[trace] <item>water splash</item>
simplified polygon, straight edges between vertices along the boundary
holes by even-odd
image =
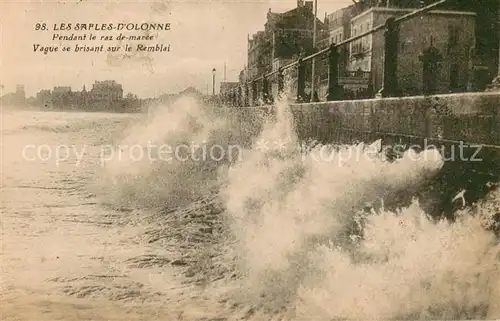
[[[401,159],[389,163],[380,151],[380,141],[371,145],[337,146],[316,145],[310,148],[298,148],[288,107],[283,103],[277,103],[277,122],[264,128],[260,138],[266,140],[282,139],[291,142],[285,150],[247,151],[243,160],[230,170],[227,186],[223,193],[232,230],[236,240],[234,247],[242,277],[242,284],[238,292],[241,300],[257,305],[272,314],[282,314],[292,319],[311,318],[317,320],[330,320],[334,318],[362,319],[385,318],[473,318],[485,317],[491,304],[500,299],[492,290],[491,284],[498,284],[496,253],[499,249],[492,234],[484,230],[478,220],[469,215],[452,225],[444,221],[432,222],[420,208],[417,199],[410,206],[393,213],[384,208],[383,201],[427,180],[437,173],[444,163],[438,151],[428,150],[418,153],[409,149]]]
[[[393,211],[384,206],[399,194],[408,193],[434,176],[443,167],[443,160],[437,150],[407,151],[400,160],[389,162],[381,152],[381,143],[339,146],[302,144],[295,133],[293,119],[287,104],[281,101],[276,104],[276,119],[267,119],[258,137],[243,134],[256,130],[248,123],[257,122],[252,115],[239,127],[232,122],[236,117],[210,111],[192,100],[184,100],[162,110],[145,125],[134,127],[123,144],[145,144],[147,140],[174,145],[184,143],[205,141],[225,146],[238,142],[240,155],[237,160],[157,162],[124,159],[107,163],[106,169],[112,192],[111,202],[118,205],[139,206],[188,206],[199,196],[219,189],[224,213],[217,216],[226,229],[224,233],[207,232],[203,239],[212,238],[210,250],[196,271],[191,273],[224,275],[206,291],[219,316],[232,318],[244,310],[244,319],[313,319],[317,320],[348,319],[456,319],[498,317],[499,307],[498,245],[492,233],[485,229],[480,218],[495,210],[490,207],[500,199],[497,194],[474,209],[465,210],[455,223],[430,220],[416,199],[410,204]],[[198,208],[193,214],[186,215],[181,211],[167,214],[171,225],[147,233],[162,240],[162,233],[181,235],[200,234],[199,225],[204,216]],[[206,248],[185,236],[183,246],[194,262]],[[213,301],[226,295],[240,308],[223,308]],[[278,148],[257,148],[262,141],[279,142]],[[223,273],[217,268],[224,265]],[[241,129],[248,125],[251,130]]]
[[[117,145],[107,147],[102,156],[104,169],[102,186],[106,192],[104,196],[105,202],[114,206],[137,207],[170,207],[185,206],[217,188],[219,181],[218,175],[219,169],[232,163],[239,159],[240,148],[233,128],[211,108],[204,106],[194,98],[185,97],[178,100],[172,105],[158,108],[147,121],[132,127],[125,138]]]

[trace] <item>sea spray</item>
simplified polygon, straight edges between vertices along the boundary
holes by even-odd
[[[162,106],[144,123],[140,123],[130,129],[126,136],[119,144],[103,147],[101,155],[101,164],[103,168],[103,178],[104,202],[114,206],[127,207],[169,207],[184,206],[217,188],[220,170],[241,158],[242,137],[235,134],[236,128],[226,118],[218,116],[211,108],[202,105],[199,101],[189,97],[180,99],[170,106]]]
[[[418,319],[479,317],[484,317],[484,307],[491,299],[488,283],[494,271],[494,256],[486,250],[493,248],[492,235],[481,230],[477,223],[470,218],[452,225],[443,221],[435,224],[428,220],[416,202],[398,213],[383,212],[369,218],[365,228],[358,255],[364,258],[355,263],[336,249],[332,248],[323,248],[314,254],[319,265],[326,267],[324,277],[312,284],[303,286],[300,292],[302,301],[315,303],[320,311],[329,316],[343,316],[349,318],[414,318]]]
[[[171,164],[129,163],[138,166],[135,170],[109,163],[106,168],[117,181],[112,186],[120,192],[114,202],[136,205],[179,205],[182,209],[172,212],[160,212],[157,217],[160,224],[154,224],[145,231],[145,240],[166,246],[186,264],[183,271],[191,285],[203,280],[203,295],[189,287],[183,297],[172,298],[194,309],[217,310],[217,316],[228,319],[266,320],[279,319],[293,320],[372,319],[431,319],[498,318],[498,307],[492,305],[500,300],[494,286],[499,283],[496,258],[498,247],[491,232],[486,231],[472,213],[467,211],[453,224],[444,221],[432,222],[416,200],[393,211],[383,205],[398,193],[409,193],[413,187],[431,178],[442,167],[442,159],[436,150],[408,151],[399,159],[390,163],[381,151],[381,143],[337,146],[314,144],[300,146],[288,104],[281,102],[276,103],[276,120],[269,119],[261,126],[251,125],[259,122],[256,110],[236,110],[215,116],[194,101],[182,101],[154,117],[150,124],[133,128],[130,138],[140,142],[156,137],[157,141],[174,142],[199,139],[224,144],[241,143],[241,158],[231,162],[192,162]],[[222,214],[205,206],[194,206],[191,200],[215,186],[221,187]],[[481,210],[490,213],[488,205],[498,201],[498,195],[481,206]],[[204,306],[199,307],[196,298],[205,296]],[[271,142],[267,149],[257,143]],[[168,118],[178,126],[170,127]],[[287,143],[274,145],[277,140]]]
[[[376,203],[432,178],[444,164],[438,150],[426,150],[420,153],[410,150],[393,162],[388,162],[383,153],[372,152],[381,149],[379,141],[371,145],[327,146],[316,144],[307,148],[298,148],[288,106],[277,103],[277,123],[266,125],[259,140],[283,139],[292,142],[285,150],[249,150],[241,162],[236,164],[229,173],[227,186],[222,192],[235,239],[234,252],[238,259],[242,282],[236,295],[247,304],[263,308],[268,314],[286,315],[288,319],[331,320],[337,318],[363,319],[384,318],[465,318],[484,317],[491,302],[497,299],[490,291],[489,282],[498,278],[495,273],[495,252],[498,248],[491,233],[485,231],[471,215],[453,225],[444,221],[432,222],[420,208],[417,199],[408,207],[392,213]],[[328,148],[328,157],[319,154]],[[362,224],[358,219],[361,212]]]

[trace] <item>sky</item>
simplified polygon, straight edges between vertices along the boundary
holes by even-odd
[[[237,81],[239,73],[247,62],[247,36],[263,29],[269,7],[274,12],[284,12],[297,6],[296,0],[198,0],[153,2],[149,1],[98,1],[94,0],[68,1],[11,1],[1,0],[0,5],[0,88],[5,92],[14,91],[17,84],[24,84],[27,96],[33,96],[41,89],[51,89],[55,86],[71,86],[73,90],[81,90],[85,84],[88,90],[96,80],[115,80],[123,85],[124,92],[137,94],[140,98],[155,97],[164,93],[176,93],[191,85],[204,93],[212,91],[212,69],[216,68],[216,86],[224,77],[224,63],[226,67],[226,81]],[[123,23],[171,23],[171,31],[153,31],[154,41],[130,41],[120,42],[116,40],[61,41],[52,39],[54,34],[69,36],[73,33],[79,35],[92,32],[53,30],[62,23],[81,24]],[[80,53],[70,52],[34,53],[34,45],[57,46],[67,45],[74,48],[75,44],[91,46],[100,45],[109,46],[130,44],[134,47],[138,44],[152,45],[157,43],[170,44],[170,52],[133,52],[127,55],[123,53],[91,52]],[[318,17],[322,20],[326,14],[351,4],[353,0],[318,0]],[[103,32],[95,30],[97,37],[104,35],[118,36],[120,31]],[[35,30],[36,23],[47,23],[48,31]],[[141,31],[124,31],[124,35],[144,35]]]

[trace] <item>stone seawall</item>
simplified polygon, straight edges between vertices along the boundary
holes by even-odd
[[[361,141],[372,142],[381,138],[384,145],[400,144],[405,149],[411,145],[426,148],[432,145],[440,148],[446,162],[439,174],[415,195],[420,195],[429,204],[422,204],[427,211],[437,216],[444,215],[451,219],[458,203],[451,201],[460,190],[466,190],[465,199],[469,205],[485,196],[489,190],[489,182],[500,182],[500,93],[468,93],[431,96],[327,102],[304,104],[292,104],[290,108],[293,115],[295,129],[301,141],[316,140],[323,143],[335,143],[350,144]],[[228,114],[234,127],[232,141],[248,145],[261,129],[266,115],[273,114],[273,107],[266,106],[255,108],[231,108],[219,111]],[[435,197],[428,197],[429,193],[435,193]],[[481,161],[470,161],[478,158]]]
[[[381,138],[387,141],[399,140],[410,141],[427,139],[429,141],[440,142],[444,144],[464,142],[464,144],[485,144],[500,147],[500,93],[468,93],[462,94],[439,95],[426,97],[411,97],[329,102],[305,104],[297,104],[291,106],[297,131],[301,139],[313,138],[323,142],[330,142],[351,143],[356,140],[366,141]]]
[[[445,145],[454,144],[482,144],[488,147],[500,149],[500,93],[467,93],[460,94],[360,100],[294,104],[290,106],[296,131],[301,140],[313,139],[325,143],[352,143],[356,141],[371,141],[382,138],[386,143],[397,142],[427,141]],[[231,118],[238,136],[254,136],[261,128],[265,116],[274,113],[273,106],[238,108],[229,108],[218,111]]]

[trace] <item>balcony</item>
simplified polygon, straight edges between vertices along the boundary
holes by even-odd
[[[369,80],[370,78],[371,72],[367,71],[357,70],[355,71],[344,71],[340,73],[340,77],[343,78],[348,78],[364,80]]]
[[[356,71],[343,71],[339,73],[339,78],[338,83],[346,88],[368,88],[371,76],[371,72],[367,71],[358,70]]]
[[[361,60],[367,57],[371,54],[371,52],[370,47],[365,44],[359,43],[355,43],[351,45],[350,54],[351,60]]]

